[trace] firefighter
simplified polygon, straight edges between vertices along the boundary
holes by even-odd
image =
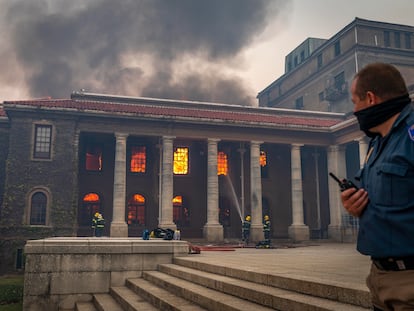
[[[264,216],[263,226],[264,240],[265,244],[270,246],[271,239],[270,238],[270,225],[271,225],[270,221],[270,217],[267,215]]]
[[[96,237],[100,237],[102,236],[105,224],[105,221],[101,213],[95,213],[94,217],[92,221],[92,228],[94,228],[95,235]]]
[[[96,234],[96,225],[99,214],[99,212],[96,212],[93,217],[92,220],[92,222],[91,227],[93,231],[92,236],[95,236]]]
[[[244,241],[245,245],[248,245],[249,241],[250,234],[251,220],[251,216],[249,215],[248,214],[245,218],[245,220],[242,225],[242,240]]]

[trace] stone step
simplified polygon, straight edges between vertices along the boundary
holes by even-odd
[[[207,288],[204,286],[173,276],[157,271],[145,271],[143,274],[143,278],[160,287],[167,289],[173,294],[184,298],[208,310],[215,311],[233,311],[244,310],[267,311],[274,310],[274,309],[228,294],[222,292]]]
[[[110,292],[111,296],[122,306],[123,310],[134,311],[155,311],[160,310],[154,306],[139,295],[130,289],[125,286],[120,287],[111,287]]]
[[[97,311],[97,310],[92,302],[77,302],[75,305],[75,311]]]
[[[174,294],[168,290],[161,287],[153,283],[142,278],[136,278],[134,279],[127,279],[126,283],[127,287],[131,289],[140,296],[145,298],[149,302],[158,310],[185,311],[203,311],[207,310],[192,302]]]
[[[299,275],[285,275],[269,274],[252,270],[246,270],[214,264],[196,261],[183,257],[176,257],[173,261],[175,264],[197,270],[234,278],[268,286],[287,290],[317,297],[345,303],[369,309],[371,305],[370,295],[368,289],[356,288],[335,282],[322,281],[313,279],[308,279]]]
[[[173,264],[161,264],[158,270],[163,273],[195,283],[199,285],[247,300],[261,305],[279,310],[317,310],[354,311],[368,310],[365,308],[327,299],[300,293],[265,285],[207,272]]]
[[[93,299],[94,306],[95,306],[98,311],[124,311],[123,309],[110,294],[94,294]]]

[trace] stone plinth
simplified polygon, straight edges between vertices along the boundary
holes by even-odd
[[[23,309],[32,311],[43,310],[55,310],[74,309],[75,301],[90,301],[93,293],[108,293],[111,286],[122,286],[127,278],[140,277],[145,270],[156,270],[158,264],[171,263],[175,256],[187,256],[189,250],[187,241],[170,241],[154,239],[150,240],[143,240],[139,238],[50,238],[48,239],[28,241],[25,247],[26,262],[25,269]]]

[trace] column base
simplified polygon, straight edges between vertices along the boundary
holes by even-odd
[[[263,225],[251,225],[250,234],[250,241],[256,243],[260,241],[264,240]]]
[[[223,226],[220,224],[206,224],[203,229],[203,235],[205,239],[209,242],[222,242],[224,239],[224,235]]]
[[[123,222],[117,223],[112,222],[110,226],[110,237],[128,237],[128,228],[127,224]]]
[[[309,227],[306,225],[291,225],[290,227],[289,225],[288,231],[289,237],[295,241],[305,241],[309,240]]]

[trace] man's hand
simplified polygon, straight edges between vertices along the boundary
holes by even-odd
[[[369,200],[367,190],[366,192],[363,188],[358,190],[354,188],[350,188],[341,192],[341,200],[344,207],[350,215],[357,217],[359,217],[360,216],[367,205]]]

